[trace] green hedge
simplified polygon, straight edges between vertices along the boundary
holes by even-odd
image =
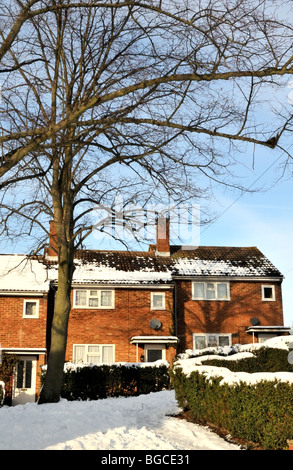
[[[283,349],[264,347],[253,351],[254,357],[244,358],[239,360],[215,359],[211,359],[202,361],[202,364],[209,365],[214,365],[220,367],[225,367],[232,371],[245,372],[251,373],[258,372],[293,372],[293,364],[288,363],[288,351]]]
[[[18,356],[17,356],[13,354],[2,353],[2,355],[0,365],[0,380],[4,382],[9,382],[11,378],[12,372],[13,374],[13,369],[18,360]]]
[[[14,367],[18,360],[17,356],[12,354],[2,353],[1,357],[0,370],[0,381],[3,381],[4,383],[9,385],[11,383],[11,379],[13,372]],[[4,404],[11,404],[11,396],[8,396],[6,390],[6,396],[0,385],[0,406]],[[5,401],[2,401],[4,397]]]
[[[197,370],[186,376],[180,368],[172,368],[171,377],[179,406],[184,410],[189,410],[193,419],[203,424],[210,423],[223,429],[234,437],[242,438],[257,444],[266,450],[282,450],[288,447],[287,440],[293,439],[293,384],[274,381],[263,381],[253,385],[243,383],[235,385],[220,385],[221,377],[207,378]],[[270,368],[270,372],[279,371],[280,363],[287,370],[286,364],[288,352],[279,350],[266,350],[257,351],[256,360],[248,358],[237,361],[224,361],[218,360],[206,361],[206,363],[228,368],[234,371],[257,372]]]
[[[100,366],[83,367],[70,369],[64,372],[61,397],[70,400],[95,400],[109,397],[126,396],[134,396],[159,391],[170,388],[170,383],[169,368],[163,365],[158,367],[144,367],[117,365],[104,365]]]

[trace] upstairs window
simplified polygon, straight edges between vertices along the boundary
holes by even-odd
[[[230,300],[230,296],[229,283],[227,282],[192,282],[192,300]]]
[[[38,318],[39,316],[39,301],[37,300],[24,300],[23,311],[23,318]]]
[[[151,309],[154,310],[164,310],[165,308],[165,293],[156,293],[152,292],[151,295]]]
[[[114,308],[114,291],[109,289],[78,289],[74,291],[74,308],[84,308],[101,309]]]
[[[262,300],[265,301],[275,301],[275,286],[273,285],[262,285]]]

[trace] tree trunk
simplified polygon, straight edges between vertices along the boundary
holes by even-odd
[[[54,403],[59,402],[62,388],[64,363],[65,359],[67,339],[68,322],[71,306],[70,296],[73,270],[73,256],[67,248],[59,254],[58,287],[55,299],[54,313],[51,332],[51,342],[45,379],[38,402],[38,404],[49,403]]]

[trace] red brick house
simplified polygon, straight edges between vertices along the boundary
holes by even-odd
[[[177,327],[176,334],[180,341],[180,349],[199,349],[211,346],[222,346],[236,344],[245,344],[257,341],[261,342],[270,337],[285,333],[290,329],[283,326],[283,316],[281,284],[283,278],[281,274],[265,256],[255,247],[200,247],[193,251],[177,250],[172,255],[176,268],[173,277],[177,292],[176,300],[177,316]]]
[[[282,275],[257,248],[211,247],[199,247],[191,250],[169,245],[168,237],[158,235],[157,244],[145,252],[79,250],[76,255],[72,292],[72,308],[69,321],[66,361],[102,363],[154,361],[161,359],[171,362],[177,352],[183,352],[187,349],[199,349],[211,346],[222,346],[257,341],[289,331],[283,324],[282,297],[281,291]],[[2,351],[17,354],[20,360],[15,372],[12,384],[12,403],[21,403],[35,399],[40,386],[38,373],[49,355],[50,329],[53,312],[54,293],[57,288],[57,269],[53,252],[49,249],[42,259],[27,260],[24,256],[0,255],[0,343]]]
[[[35,401],[35,394],[40,388],[40,366],[45,364],[47,351],[46,344],[46,335],[48,308],[48,300],[50,289],[50,282],[43,265],[36,260],[28,260],[24,255],[0,255],[0,353],[3,352],[17,355],[19,361],[10,383],[6,385],[6,394],[13,397],[13,403],[24,403],[28,401]]]

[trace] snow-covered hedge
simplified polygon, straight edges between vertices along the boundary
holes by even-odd
[[[260,352],[264,353],[274,349],[274,357],[282,354],[282,364],[284,360],[284,353],[288,363],[289,344],[293,342],[293,337],[283,337],[279,341],[275,340],[261,345],[252,345],[241,347],[231,355],[214,354],[218,351],[208,351],[208,354],[198,354],[188,352],[175,363],[171,372],[172,380],[179,406],[190,411],[194,419],[202,423],[211,423],[224,429],[233,436],[245,439],[259,444],[266,449],[286,449],[288,440],[293,438],[293,372],[286,370],[274,372],[264,370],[252,373],[237,370],[237,366],[246,361],[254,360],[255,356]],[[213,365],[207,365],[206,361],[213,360]],[[220,366],[214,365],[219,361]]]
[[[127,396],[132,396],[169,389],[170,385],[169,364],[164,361],[159,361],[154,363],[122,363],[110,365],[78,364],[66,363],[64,367],[63,382],[61,397],[70,400],[93,400],[110,397]]]
[[[183,354],[179,354],[177,363],[187,371],[191,369],[196,365],[208,365],[222,367],[230,369],[231,371],[252,373],[257,372],[293,372],[293,361],[288,358],[291,350],[290,346],[293,345],[293,336],[284,336],[270,339],[263,343],[258,343],[243,345],[235,345],[231,347],[217,348],[209,348],[202,350],[188,350]]]

